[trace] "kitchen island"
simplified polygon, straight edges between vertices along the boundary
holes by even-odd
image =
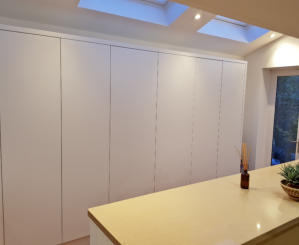
[[[240,174],[230,176],[168,190],[105,205],[89,209],[91,245],[108,245],[112,244],[133,245],[218,245],[263,244],[297,244],[299,228],[299,203],[290,199],[280,186],[279,166],[273,166],[250,172],[250,190],[240,189]]]

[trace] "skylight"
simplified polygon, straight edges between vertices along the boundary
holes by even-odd
[[[184,13],[188,8],[188,6],[166,0],[80,0],[78,5],[80,8],[84,8],[97,11],[129,18],[152,23],[161,25],[168,26],[172,23]]]
[[[200,33],[215,36],[240,42],[249,43],[259,38],[269,32],[269,30],[255,26],[253,26],[243,22],[218,15],[200,29],[197,31]]]
[[[141,0],[143,1],[153,3],[161,6],[165,6],[168,2],[168,0]]]

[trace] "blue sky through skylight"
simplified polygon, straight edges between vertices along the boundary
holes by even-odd
[[[97,11],[110,14],[146,22],[167,26],[171,25],[176,20],[190,7],[184,5],[166,0],[80,0],[78,7]],[[202,27],[198,32],[199,33],[210,35],[241,42],[249,43],[255,40],[269,32],[269,30],[255,26],[249,25],[246,23],[240,21],[217,15],[217,16]]]
[[[152,23],[161,25],[168,26],[183,14],[189,7],[178,3],[172,2],[165,0],[80,0],[78,7],[84,8],[115,15],[138,20]]]
[[[228,18],[221,16],[217,16],[197,31],[200,33],[215,36],[240,42],[249,43],[259,38],[269,32],[269,30],[255,26],[250,25],[240,21]]]

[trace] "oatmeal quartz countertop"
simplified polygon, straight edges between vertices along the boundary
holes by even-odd
[[[252,241],[268,237],[271,233],[289,229],[295,226],[299,226],[299,202],[292,201],[281,188],[280,183],[281,178],[278,174],[280,170],[278,165],[257,170],[250,171],[250,190],[244,190],[240,188],[240,174],[230,176],[159,192],[89,209],[88,214],[90,218],[109,239],[113,244],[136,245],[164,245],[168,244],[175,245],[225,245],[248,244]]]

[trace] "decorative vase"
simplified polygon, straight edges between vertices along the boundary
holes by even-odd
[[[289,195],[290,198],[296,201],[299,201],[299,189],[297,188],[296,188],[289,186],[286,180],[282,180],[281,182],[281,186],[285,192]]]

